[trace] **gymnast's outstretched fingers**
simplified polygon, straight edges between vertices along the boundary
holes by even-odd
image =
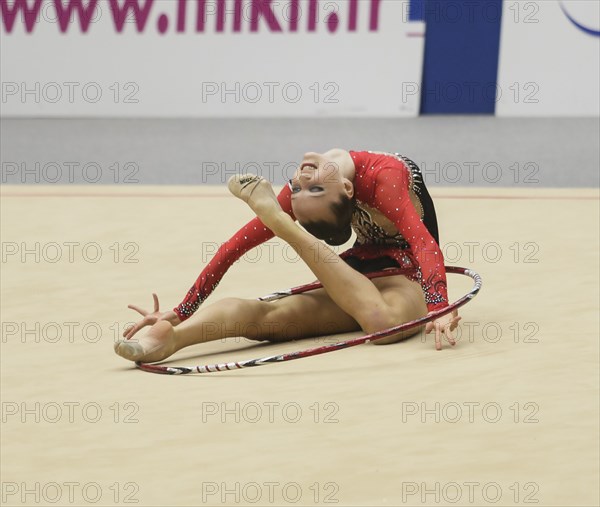
[[[174,326],[180,323],[178,316],[172,311],[164,312],[160,312],[159,307],[159,302],[157,294],[153,293],[154,308],[153,312],[149,312],[135,305],[130,304],[128,307],[143,316],[143,319],[139,322],[127,328],[123,333],[123,337],[129,340],[141,329],[146,326],[151,326],[160,320],[167,320]]]
[[[435,330],[435,346],[438,351],[442,349],[442,341],[441,337],[443,333],[450,345],[454,346],[456,343],[453,331],[458,327],[458,323],[461,319],[455,309],[451,314],[439,318],[426,324],[426,333],[428,334]]]

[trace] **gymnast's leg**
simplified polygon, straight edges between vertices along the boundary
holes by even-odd
[[[235,336],[243,336],[250,339],[260,340],[281,341],[360,330],[358,323],[335,304],[323,289],[317,289],[309,293],[293,295],[271,302],[233,298],[226,298],[210,305],[203,306],[191,317],[174,328],[168,321],[160,321],[136,340],[124,340],[115,345],[115,352],[129,360],[145,362],[155,362],[165,359],[178,350],[193,344],[202,343]],[[312,316],[307,320],[306,315]]]

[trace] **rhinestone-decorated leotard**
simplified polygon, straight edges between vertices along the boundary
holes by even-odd
[[[384,256],[393,257],[402,267],[413,268],[409,277],[421,284],[429,312],[448,306],[446,278],[442,253],[438,245],[422,222],[422,209],[417,210],[410,199],[410,190],[417,191],[414,178],[421,176],[412,166],[410,161],[398,155],[376,152],[360,151],[349,151],[355,165],[354,189],[356,198],[356,207],[351,224],[358,237],[353,247],[339,255],[343,258],[353,256],[362,259],[372,259]],[[230,266],[249,250],[271,239],[275,235],[256,217],[249,222],[223,244],[202,272],[181,303],[174,310],[181,320],[189,318],[216,287]],[[296,220],[291,207],[291,185],[286,185],[280,192],[277,199],[284,212]],[[376,209],[395,225],[396,233],[390,234],[372,217],[367,208]]]

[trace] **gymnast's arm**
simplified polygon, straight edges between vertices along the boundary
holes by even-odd
[[[274,237],[273,232],[264,225],[258,218],[254,218],[237,232],[226,242],[221,246],[209,263],[203,270],[180,304],[171,311],[163,312],[159,311],[159,304],[157,295],[153,293],[154,303],[154,312],[148,312],[134,305],[127,306],[144,316],[141,321],[127,328],[122,335],[127,339],[133,337],[139,330],[148,325],[153,325],[160,320],[168,320],[174,327],[191,316],[216,287],[230,266],[245,253],[260,244]],[[291,207],[291,189],[287,184],[281,191],[277,198],[281,208],[295,220]]]
[[[374,198],[374,206],[394,223],[397,229],[408,242],[421,271],[421,285],[423,289],[427,306],[430,312],[444,308],[448,306],[446,275],[443,256],[438,244],[431,235],[417,213],[409,197],[407,174],[394,168],[381,170],[377,176]]]

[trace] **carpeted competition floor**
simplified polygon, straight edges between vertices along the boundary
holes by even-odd
[[[152,187],[148,186],[45,186],[3,186],[1,197],[2,263],[2,435],[2,500],[5,505],[207,505],[497,505],[598,506],[598,191],[594,189],[434,188],[446,264],[473,267],[485,282],[480,295],[462,310],[461,338],[456,348],[436,352],[430,335],[383,347],[366,345],[279,365],[200,376],[171,377],[143,373],[113,353],[113,344],[125,324],[137,315],[125,307],[131,302],[147,308],[155,291],[166,309],[178,303],[219,244],[253,215],[221,186]],[[206,304],[228,296],[252,298],[312,280],[312,273],[281,243],[272,240],[233,266]],[[197,364],[246,359],[304,348],[350,336],[344,335],[275,345],[254,343],[242,338],[187,348],[173,357],[173,364]],[[470,279],[449,274],[450,294],[454,300],[471,288]]]

